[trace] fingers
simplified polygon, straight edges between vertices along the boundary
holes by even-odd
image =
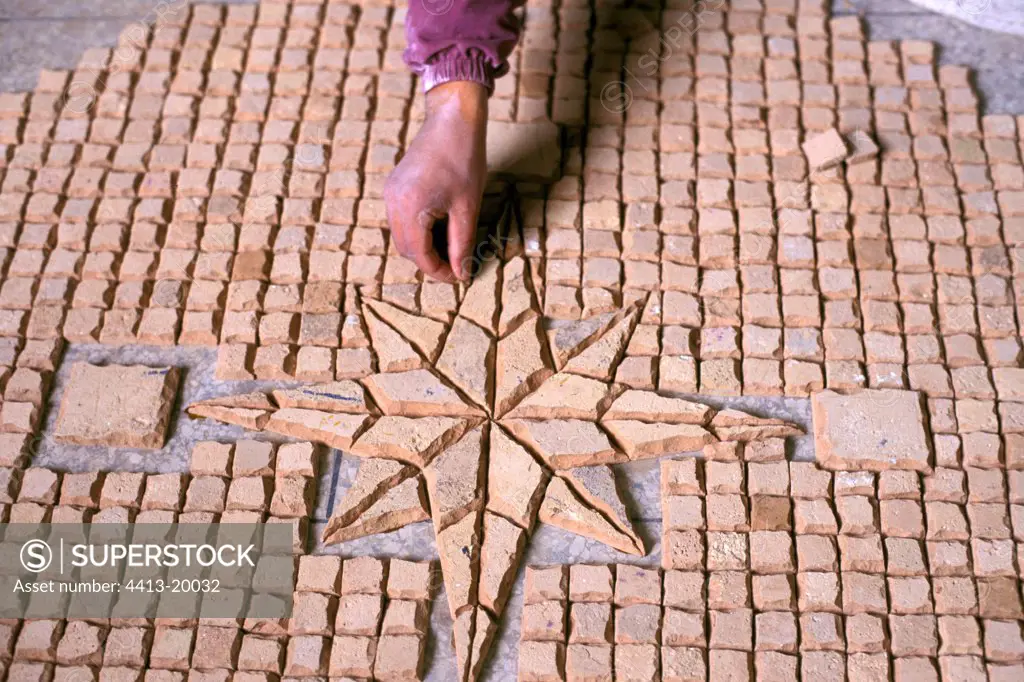
[[[438,217],[428,210],[422,210],[417,214],[412,225],[407,225],[403,232],[404,250],[399,250],[403,255],[416,263],[419,268],[428,276],[441,281],[451,282],[455,279],[451,267],[443,261],[434,248],[432,233],[432,228]]]
[[[460,202],[457,206],[453,206],[449,213],[448,242],[448,254],[454,276],[460,280],[467,281],[472,275],[472,260],[471,256],[475,241],[479,211],[479,202]]]

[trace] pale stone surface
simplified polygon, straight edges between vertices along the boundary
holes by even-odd
[[[331,447],[347,450],[373,419],[368,415],[361,415],[326,412],[318,410],[295,408],[283,408],[274,412],[265,426],[265,430],[287,436],[323,443]]]
[[[704,446],[715,441],[715,436],[703,427],[695,424],[654,424],[633,420],[608,420],[601,422],[622,447],[630,459],[638,459],[661,456],[667,454],[700,450]]]
[[[61,403],[54,437],[61,442],[83,445],[99,445],[155,449],[163,448],[179,379],[179,369],[171,367],[122,366],[118,365],[97,366],[85,363],[76,363],[72,368],[71,379]]]
[[[613,325],[619,318],[615,313],[609,312],[578,321],[565,324],[547,331],[549,345],[555,365],[558,369],[562,369],[571,358],[579,354]]]
[[[345,525],[334,522],[338,517],[332,518],[322,535],[322,541],[326,544],[344,542],[369,535],[389,532],[429,518],[427,507],[427,499],[422,480],[419,476],[412,476],[391,488],[387,489],[349,523]]]
[[[516,405],[522,398],[553,374],[545,359],[540,317],[536,316],[526,320],[514,331],[498,342],[495,383],[494,413],[495,417],[501,417]]]
[[[629,513],[622,499],[613,470],[608,465],[597,465],[566,470],[560,474],[569,482],[570,486],[582,500],[601,513],[621,532],[632,539],[641,555],[645,553],[643,541],[638,537],[629,517]]]
[[[600,381],[564,372],[553,375],[526,397],[506,416],[515,419],[581,419],[596,420],[603,414],[614,397],[614,393],[608,385]]]
[[[484,452],[485,430],[482,426],[469,431],[456,443],[443,450],[422,471],[427,484],[435,530],[439,532],[456,522],[468,513],[481,510],[484,503],[484,479],[487,469]]]
[[[289,389],[276,390],[272,392],[273,399],[279,407],[285,408],[290,407],[313,409],[331,412],[362,413],[370,412],[372,404],[368,402],[364,388],[351,379]]]
[[[527,530],[531,530],[542,499],[548,475],[544,469],[527,450],[506,434],[503,428],[493,423],[490,428],[490,441],[487,480],[487,509],[502,515]]]
[[[603,381],[609,381],[613,378],[614,370],[624,351],[638,319],[639,315],[637,309],[633,309],[623,315],[614,326],[583,351],[568,361],[564,367],[565,371],[590,377]]]
[[[633,539],[613,526],[602,515],[585,505],[561,478],[555,476],[549,484],[540,512],[540,520],[577,534],[596,539],[621,552],[642,556],[643,552],[634,543]]]
[[[403,336],[383,321],[371,310],[367,310],[364,315],[372,342],[373,347],[378,359],[379,369],[384,372],[399,372],[418,368],[424,366],[424,359]]]
[[[416,369],[411,371],[374,374],[364,379],[364,384],[378,406],[386,416],[400,415],[410,417],[453,416],[472,417],[485,415],[481,409],[467,404],[454,389],[444,384],[438,376],[426,369]]]
[[[445,325],[429,318],[409,313],[384,301],[368,300],[365,304],[384,321],[404,338],[413,344],[426,360],[432,362],[436,360],[446,331]]]
[[[434,417],[412,418],[397,416],[384,416],[379,419],[362,434],[351,448],[346,448],[354,454],[365,457],[385,457],[407,462],[422,467],[427,465],[440,451],[458,440],[472,424],[465,419],[449,417]]]
[[[707,423],[714,411],[706,405],[687,400],[662,396],[652,391],[630,389],[625,391],[614,400],[603,416],[603,420],[636,420],[650,422],[673,424],[694,424],[703,425]]]
[[[393,460],[379,459],[365,459],[360,462],[356,477],[342,499],[336,504],[324,535],[325,539],[335,528],[347,526],[380,498],[384,493],[415,473],[414,467]]]
[[[539,421],[510,419],[500,422],[518,438],[544,459],[552,469],[562,469],[588,465],[625,461],[626,455],[616,450],[606,434],[592,422],[577,420],[555,420]]]
[[[453,323],[435,368],[457,387],[479,407],[490,411],[495,345],[491,337],[481,328],[468,320],[457,318]]]
[[[812,395],[816,459],[824,468],[835,469],[882,471],[888,469],[910,469],[925,472],[931,472],[931,449],[921,393],[910,391],[869,389],[848,395],[839,394],[832,391],[823,391]]]

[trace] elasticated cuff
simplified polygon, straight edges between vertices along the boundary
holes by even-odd
[[[427,92],[438,85],[455,81],[466,81],[478,83],[486,87],[489,93],[493,92],[495,75],[493,69],[487,62],[483,55],[471,55],[461,54],[452,49],[435,57],[430,64],[426,65],[422,74],[423,91]]]

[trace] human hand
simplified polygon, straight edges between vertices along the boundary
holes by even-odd
[[[392,236],[400,254],[416,263],[425,274],[442,281],[467,280],[471,274],[471,254],[486,177],[486,150],[487,92],[485,87],[476,83],[459,81],[439,85],[426,93],[426,120],[401,160],[388,177],[384,190],[385,205]],[[446,216],[448,220],[447,262],[436,252],[431,227]]]

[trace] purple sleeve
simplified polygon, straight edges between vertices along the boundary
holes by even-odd
[[[493,90],[494,80],[508,71],[507,59],[519,38],[520,22],[512,10],[522,5],[525,0],[410,0],[406,24],[407,47],[404,53],[404,59],[411,69],[422,76],[424,92],[449,81],[472,81],[486,86],[489,91]]]

